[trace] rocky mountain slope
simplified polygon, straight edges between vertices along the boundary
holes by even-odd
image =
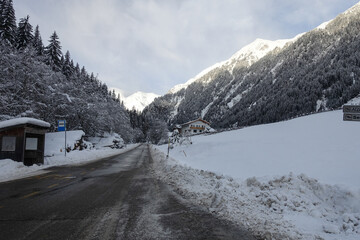
[[[144,111],[149,113],[172,124],[185,122],[195,118],[202,117],[211,122],[214,127],[220,128],[258,124],[278,121],[314,112],[338,108],[360,93],[360,32],[360,2],[353,7],[332,20],[307,33],[298,35],[294,39],[274,41],[258,40],[241,50],[228,60],[210,67],[183,85],[177,86],[170,90],[165,96],[158,98],[148,107]]]

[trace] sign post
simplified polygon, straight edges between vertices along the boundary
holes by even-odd
[[[343,120],[346,121],[360,121],[360,105],[344,105],[343,108]]]
[[[168,144],[167,157],[166,155],[167,159],[169,157],[170,145],[170,136],[168,139]]]
[[[66,141],[66,120],[58,120],[58,131],[61,132],[59,131],[64,131],[65,133],[65,158],[66,156],[67,149],[66,144],[67,146]]]

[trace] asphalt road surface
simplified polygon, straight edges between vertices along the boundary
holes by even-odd
[[[196,206],[189,204],[169,189],[166,184],[154,178],[149,170],[152,159],[147,145],[142,145],[132,150],[117,156],[79,166],[71,166],[51,168],[49,173],[4,183],[0,183],[0,239],[10,240],[15,239],[44,239],[48,240],[53,239],[174,239],[255,239],[245,230],[226,221],[219,219]]]

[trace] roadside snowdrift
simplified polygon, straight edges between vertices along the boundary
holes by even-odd
[[[334,239],[351,240],[360,239],[360,150],[355,132],[360,132],[360,123],[343,122],[341,110],[294,119],[290,121],[247,128],[240,130],[207,136],[194,137],[192,145],[177,147],[171,151],[169,160],[165,158],[166,145],[152,150],[154,160],[153,169],[158,178],[169,183],[183,197],[203,206],[216,215],[246,226],[259,236],[269,239]]]
[[[88,142],[84,142],[90,147],[82,151],[76,150],[69,152],[64,157],[64,147],[65,138],[64,132],[58,132],[54,133],[47,133],[46,137],[44,165],[40,165],[26,166],[22,163],[16,162],[10,159],[0,159],[0,182],[8,181],[39,174],[45,171],[46,168],[63,165],[74,165],[81,164],[100,159],[113,156],[130,150],[139,145],[136,144],[128,145],[125,149],[113,149],[99,146],[97,149],[90,149],[92,144]],[[67,131],[67,146],[73,147],[77,141],[79,141],[85,132],[81,131]],[[113,136],[109,134],[109,140],[107,141],[107,138],[103,138],[103,141],[107,142],[113,142]]]

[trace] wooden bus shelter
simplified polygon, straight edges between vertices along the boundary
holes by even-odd
[[[50,124],[46,122],[32,118],[18,118],[4,121],[0,122],[0,159],[11,159],[15,161],[22,162],[28,166],[35,164],[44,164],[45,133],[49,130]]]

